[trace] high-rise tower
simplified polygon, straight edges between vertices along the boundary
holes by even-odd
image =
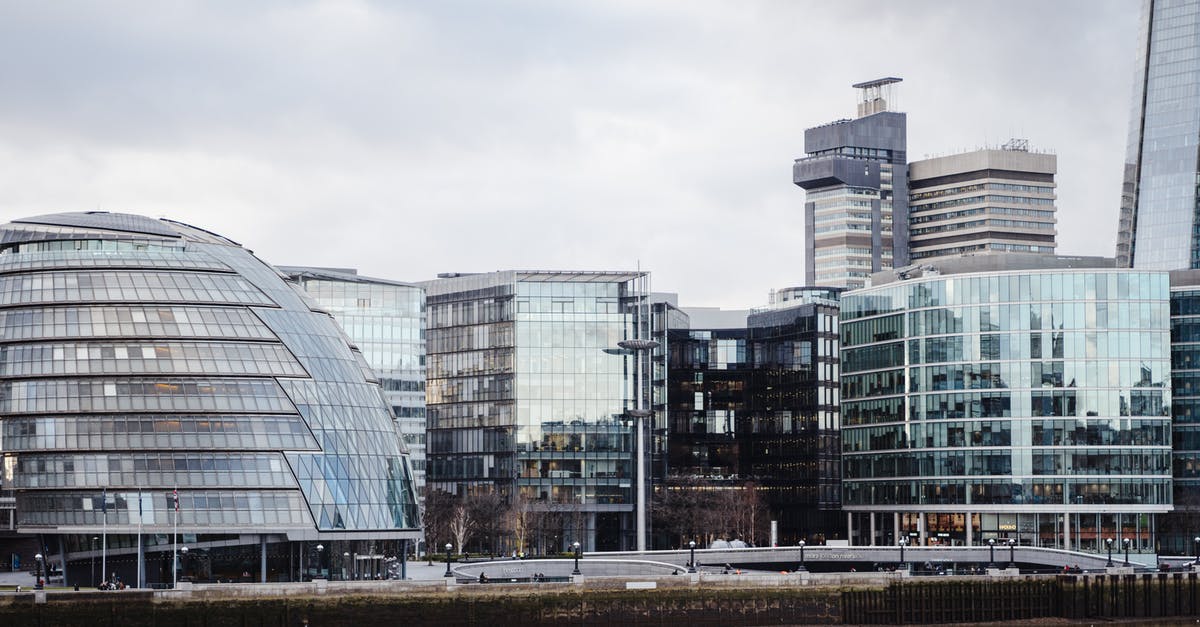
[[[806,228],[806,284],[854,288],[863,287],[870,273],[908,264],[908,200],[906,154],[906,114],[889,110],[894,104],[894,85],[902,79],[889,77],[853,85],[860,90],[857,119],[831,122],[805,131],[805,157],[796,160],[793,169],[793,182],[806,190],[805,216]]]
[[[1118,265],[1148,269],[1171,270],[1200,267],[1200,188],[1196,185],[1200,172],[1200,48],[1200,0],[1144,0],[1119,225],[1117,255]]]
[[[999,149],[986,149],[912,162],[909,166],[909,218],[910,257],[913,263],[921,263],[930,258],[989,252],[1018,252],[1053,253],[1055,249],[1055,188],[1056,156],[1052,153],[1029,151],[1028,140],[1014,139]]]

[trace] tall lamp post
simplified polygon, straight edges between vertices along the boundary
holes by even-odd
[[[988,539],[989,551],[989,568],[996,568],[994,557],[995,538]]]
[[[1016,540],[1013,538],[1008,538],[1008,546],[1010,550],[1010,559],[1008,567],[1010,569],[1014,568],[1015,564],[1015,559],[1014,559]]]
[[[637,482],[636,495],[636,544],[638,552],[643,552],[647,549],[646,538],[645,450],[644,419],[653,415],[653,410],[643,409],[642,370],[643,353],[647,353],[660,345],[656,340],[636,338],[617,342],[620,348],[633,354],[635,361],[635,382],[634,391],[637,408],[626,412],[635,419],[636,437],[636,478]],[[639,314],[635,329],[635,335],[639,336],[642,323],[639,304]]]
[[[181,577],[182,575],[183,580],[187,581],[188,570],[187,567],[188,547],[185,545],[180,548],[181,555],[180,560]]]
[[[797,567],[797,572],[806,572],[805,557],[805,550],[806,542],[802,538],[799,542],[800,552],[800,564],[798,568]]]
[[[904,568],[905,560],[904,553],[905,547],[909,541],[905,538],[900,538],[898,541],[900,552],[900,565],[903,570]]]
[[[91,586],[95,588],[98,584],[95,578],[95,557],[96,545],[99,538],[94,536],[93,536],[91,540],[92,555],[90,560],[91,564]]]
[[[1105,539],[1105,543],[1107,547],[1107,552],[1108,556],[1107,560],[1106,567],[1110,568],[1114,566],[1112,559],[1112,550],[1114,541],[1112,537]]]
[[[1128,566],[1130,565],[1129,556],[1131,541],[1129,538],[1124,538],[1123,542],[1125,553],[1125,565]]]
[[[451,568],[451,552],[454,546],[450,543],[448,543],[444,546],[446,553],[446,571],[443,577],[452,577]]]
[[[35,589],[40,590],[44,589],[43,570],[43,563],[44,557],[40,552],[35,555]]]
[[[572,545],[574,552],[574,569],[571,575],[582,575],[579,567],[579,562],[581,555],[581,544],[576,540]]]
[[[689,541],[690,557],[688,572],[693,573],[698,572],[696,571],[695,552],[696,542],[693,540]]]
[[[324,548],[323,544],[319,543],[316,547],[317,553],[317,574],[319,577],[322,573],[322,557]]]
[[[1200,568],[1200,536],[1194,537],[1194,543],[1196,551],[1196,560],[1193,564],[1193,569]]]

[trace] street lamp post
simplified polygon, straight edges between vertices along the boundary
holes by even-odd
[[[989,551],[989,568],[996,568],[994,557],[995,538],[988,539]]]
[[[44,582],[42,574],[43,572],[43,563],[44,557],[40,552],[35,555],[35,589],[39,590],[44,589]]]
[[[696,542],[693,540],[689,541],[690,557],[688,572],[693,573],[698,572],[696,571],[695,552]]]
[[[799,542],[800,552],[800,564],[798,568],[797,567],[797,572],[806,572],[805,557],[805,550],[806,542],[802,538]]]
[[[448,543],[444,546],[446,553],[446,571],[443,577],[452,577],[451,568],[451,552],[454,546],[450,543]]]
[[[654,415],[653,409],[643,409],[642,370],[643,355],[661,345],[656,340],[636,338],[617,342],[621,350],[631,352],[635,361],[635,381],[634,392],[636,398],[635,409],[627,410],[627,414],[635,418],[634,425],[637,430],[636,439],[636,507],[635,511],[636,525],[636,546],[639,553],[647,550],[646,533],[646,502],[645,485],[646,481],[645,464],[644,419]],[[636,320],[635,335],[640,336],[642,320]]]
[[[1193,569],[1200,568],[1200,536],[1194,537],[1194,543],[1196,551],[1196,560],[1193,564]]]
[[[1112,537],[1105,539],[1105,543],[1107,547],[1108,558],[1107,559],[1106,567],[1110,568],[1114,566],[1112,559],[1112,550],[1114,541]]]
[[[1008,538],[1008,544],[1010,551],[1010,559],[1008,567],[1010,569],[1014,568],[1015,564],[1015,559],[1014,559],[1016,540],[1012,538]]]
[[[318,556],[317,563],[317,576],[321,575],[322,571],[322,557],[324,548],[323,544],[319,543],[316,547],[317,552]]]
[[[181,557],[180,558],[180,568],[182,572],[183,581],[187,581],[187,577],[188,571],[187,567],[188,547],[185,545],[180,548]]]
[[[91,540],[92,555],[90,560],[91,574],[91,586],[94,587],[98,586],[95,576],[95,558],[96,544],[99,539],[98,537],[93,536]]]
[[[1123,542],[1125,553],[1125,565],[1130,566],[1129,555],[1131,544],[1131,540],[1128,538],[1124,538]]]
[[[905,538],[900,538],[898,541],[900,552],[900,565],[903,570],[904,568],[905,560],[904,553],[905,547],[909,541]]]
[[[574,552],[574,569],[571,575],[582,575],[579,567],[579,562],[581,555],[581,546],[579,542],[575,541],[572,545]]]

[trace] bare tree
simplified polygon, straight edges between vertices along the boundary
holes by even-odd
[[[487,491],[467,496],[464,502],[475,525],[474,529],[486,544],[488,550],[493,554],[497,554],[502,550],[501,539],[507,532],[510,506],[504,496],[494,491]]]
[[[516,551],[524,552],[535,544],[534,533],[540,526],[539,513],[533,509],[528,499],[518,493],[514,498],[512,505],[508,510],[509,519],[507,527],[511,530]]]
[[[427,485],[424,489],[424,512],[423,517],[426,554],[432,566],[432,555],[439,552],[438,547],[450,537],[449,526],[450,517],[456,498],[451,494],[442,490],[432,488]]]
[[[463,552],[466,543],[470,541],[476,530],[476,522],[473,516],[473,511],[462,499],[458,499],[450,510],[448,522],[448,531],[454,537],[456,546],[459,552]]]

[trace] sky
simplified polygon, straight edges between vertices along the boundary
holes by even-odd
[[[681,305],[738,309],[764,305],[770,288],[803,285],[803,190],[791,184],[791,162],[803,154],[803,129],[855,115],[856,83],[889,75],[903,78],[894,109],[907,112],[909,160],[1002,144],[1015,136],[1058,155],[1058,252],[1113,256],[1140,3],[1135,0],[862,1],[854,0],[595,0],[379,2],[227,1],[90,2],[0,0],[0,222],[53,212],[101,210],[170,218],[225,235],[274,264],[356,268],[365,275],[403,281],[431,280],[438,273],[502,270],[650,270],[655,291],[678,292]]]

